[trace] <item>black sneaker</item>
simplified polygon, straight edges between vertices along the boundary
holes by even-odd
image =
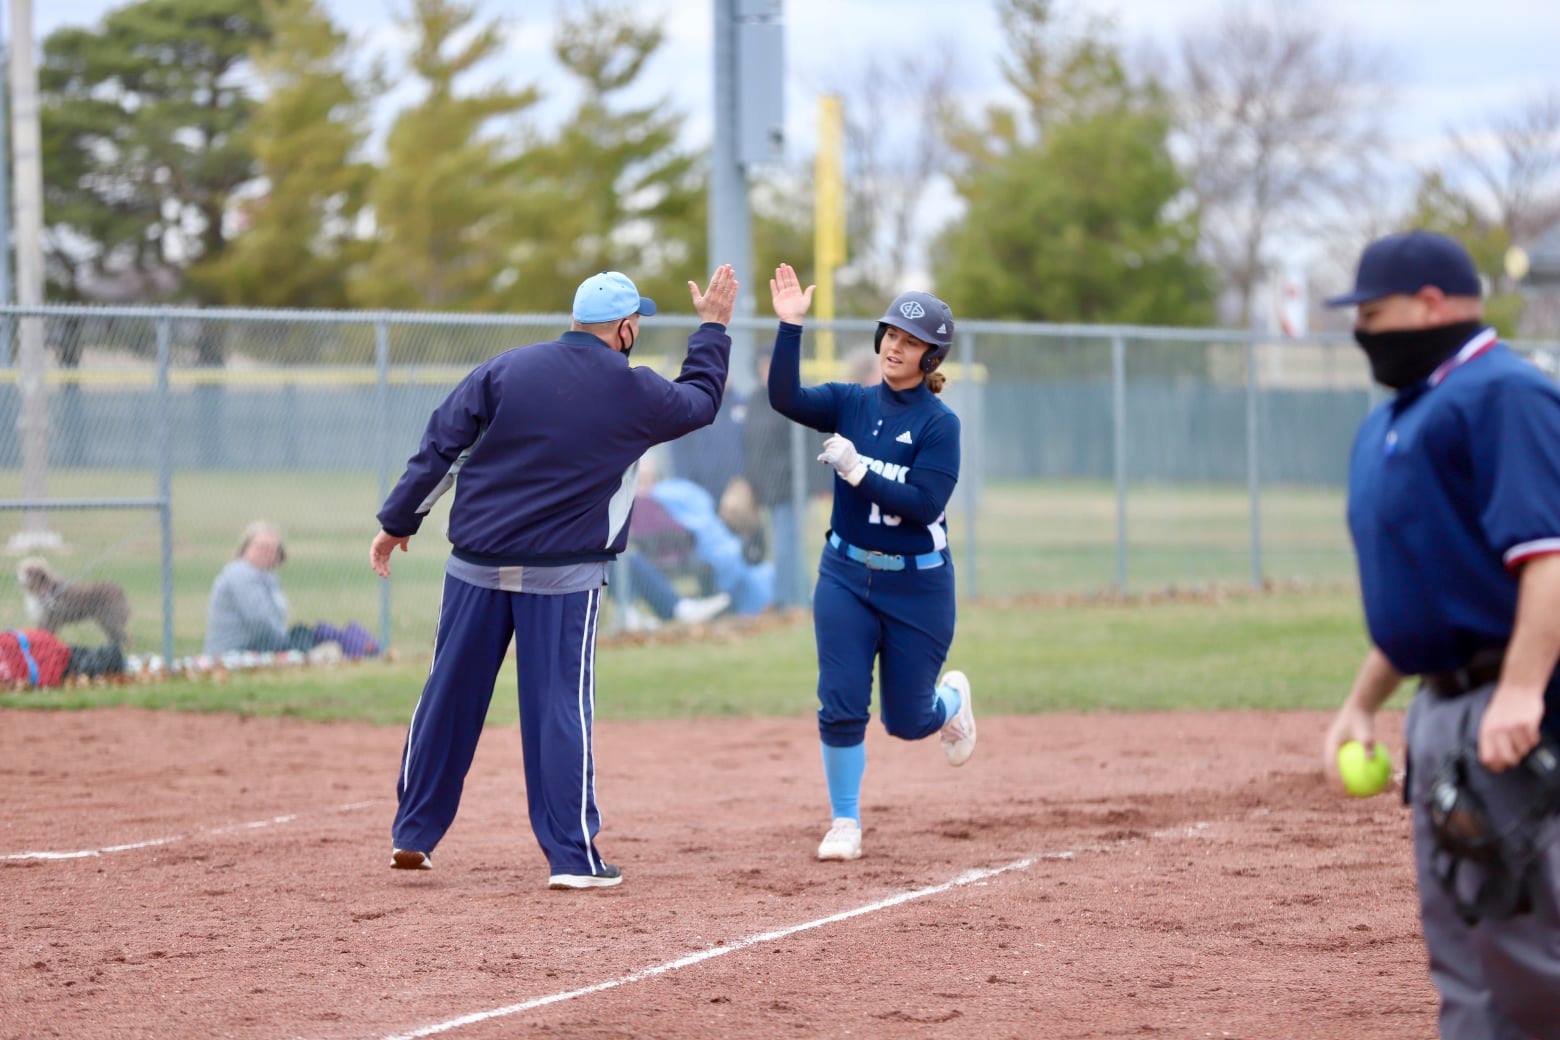
[[[575,890],[618,886],[623,880],[622,871],[615,865],[603,863],[596,874],[554,874],[550,876],[548,887],[554,890]]]

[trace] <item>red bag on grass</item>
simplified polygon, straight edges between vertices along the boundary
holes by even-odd
[[[0,684],[39,687],[60,685],[69,661],[70,653],[69,648],[50,632],[30,629],[0,632]]]

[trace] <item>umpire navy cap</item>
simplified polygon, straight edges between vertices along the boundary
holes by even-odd
[[[647,316],[656,314],[656,306],[653,300],[641,296],[632,280],[620,272],[610,271],[596,274],[584,280],[577,289],[573,302],[572,317],[583,324],[594,324],[617,320],[637,314]]]
[[[1383,237],[1367,246],[1360,258],[1354,288],[1351,292],[1329,298],[1325,301],[1328,307],[1350,306],[1399,294],[1411,295],[1428,286],[1436,287],[1449,296],[1482,296],[1482,284],[1469,254],[1459,242],[1441,234],[1417,230]]]

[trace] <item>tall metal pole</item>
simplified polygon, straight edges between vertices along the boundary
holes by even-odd
[[[34,307],[43,303],[41,150],[31,0],[11,0],[10,70],[15,174],[17,303]],[[18,425],[23,447],[22,491],[24,499],[47,499],[48,414],[42,318],[21,319],[19,384],[23,401]],[[12,548],[22,550],[60,546],[60,539],[49,531],[44,511],[26,513],[22,531],[12,538]]]
[[[1247,476],[1249,503],[1250,549],[1251,580],[1253,588],[1262,589],[1264,581],[1263,575],[1259,441],[1259,396],[1260,392],[1257,343],[1254,333],[1246,344],[1247,385],[1246,390],[1246,420]]]
[[[389,391],[390,348],[387,322],[380,318],[375,324],[376,396],[376,437],[378,444],[378,457],[376,462],[379,503],[383,503],[389,495],[391,470],[389,420],[390,409]],[[391,583],[382,579],[379,583],[379,617],[380,645],[383,653],[389,651],[391,644]]]
[[[967,598],[975,598],[979,596],[977,545],[977,525],[978,497],[984,434],[983,410],[979,402],[983,389],[975,380],[974,334],[968,331],[959,332],[959,357],[962,381],[960,399],[968,403],[963,420],[964,459],[960,463],[963,512],[962,520],[965,531],[965,574],[962,578]]]
[[[751,318],[754,311],[750,207],[746,174],[739,157],[737,8],[739,0],[713,0],[714,18],[714,118],[712,160],[707,237],[710,268],[720,264],[731,264],[741,285],[734,314],[730,371],[736,387],[745,392],[755,379],[751,330],[742,320]]]
[[[11,240],[11,216],[10,165],[11,161],[8,129],[5,118],[0,118],[0,304],[10,304],[13,299],[10,252]],[[9,365],[11,345],[7,337],[0,340],[0,366]],[[5,111],[8,92],[4,75],[0,75],[0,114]],[[0,60],[5,62],[8,75],[9,63],[5,50],[4,26],[0,24]]]
[[[833,94],[818,98],[818,144],[814,167],[814,275],[817,287],[814,311],[821,324],[831,322],[835,317],[835,269],[845,262],[846,236],[843,164],[844,142],[843,100]],[[824,379],[835,379],[836,343],[834,329],[823,326],[816,334],[816,356],[821,364]]]
[[[0,115],[0,304],[11,304],[14,298],[11,274],[11,204],[10,171],[11,160],[7,120]],[[13,353],[12,336],[12,319],[8,316],[0,320],[0,368],[10,367]],[[5,70],[0,71],[0,114],[5,112],[8,92],[6,83],[9,67],[3,26],[0,26],[0,61],[5,62]]]
[[[159,512],[162,597],[162,640],[164,668],[173,671],[174,624],[173,542],[172,521],[172,427],[170,381],[171,351],[171,321],[165,313],[156,319],[157,454],[158,460],[157,495],[162,504]]]
[[[1127,592],[1128,574],[1126,445],[1125,346],[1122,337],[1118,335],[1112,338],[1112,406],[1114,455],[1113,459],[1116,505],[1116,586],[1118,593]]]

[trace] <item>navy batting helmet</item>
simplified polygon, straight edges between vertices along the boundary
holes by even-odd
[[[933,372],[948,354],[953,340],[954,323],[950,308],[940,299],[929,293],[909,290],[895,298],[879,322],[874,339],[874,352],[880,352],[882,339],[888,326],[893,326],[928,344],[929,348],[921,358],[920,367],[923,373]]]

